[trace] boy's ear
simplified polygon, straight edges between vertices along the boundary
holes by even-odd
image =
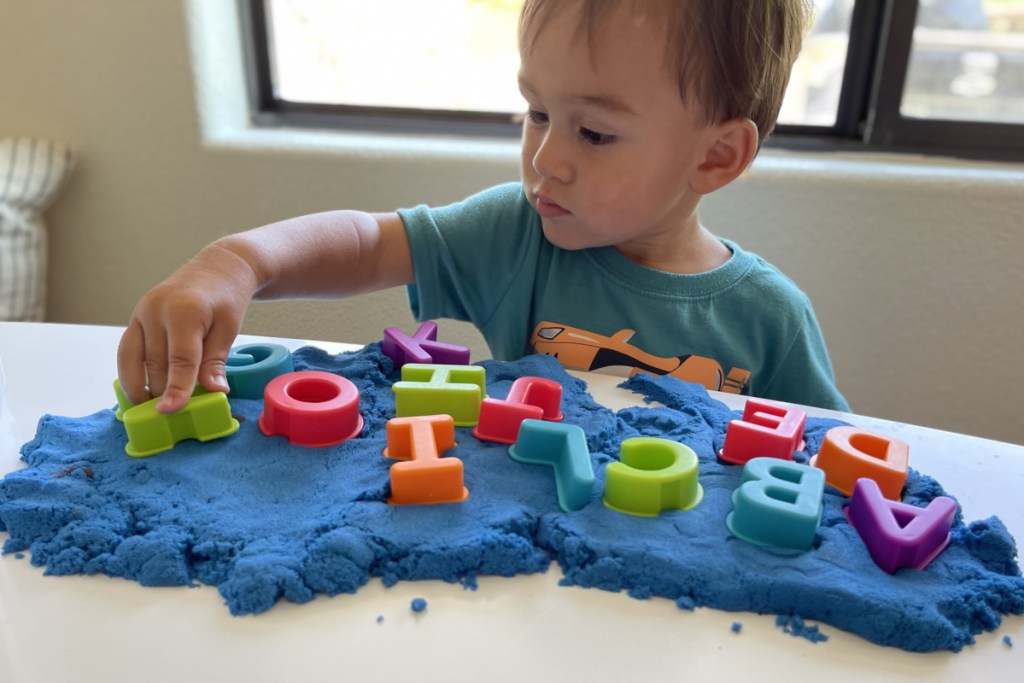
[[[755,124],[748,118],[737,118],[713,125],[707,132],[709,136],[709,144],[703,160],[698,166],[696,172],[691,181],[691,189],[700,194],[707,194],[723,187],[741,175],[753,160],[758,147],[759,135]]]

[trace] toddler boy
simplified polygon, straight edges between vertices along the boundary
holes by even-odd
[[[528,106],[523,128],[521,182],[496,187],[445,208],[421,207],[385,214],[339,211],[296,218],[217,240],[138,303],[118,351],[119,378],[130,400],[137,402],[162,394],[159,409],[170,412],[184,406],[197,379],[209,390],[226,390],[225,360],[252,297],[345,296],[406,284],[417,319],[448,317],[474,322],[496,358],[511,359],[535,352],[552,354],[571,368],[669,374],[716,389],[843,410],[847,404],[834,385],[831,364],[809,300],[790,280],[760,258],[711,233],[698,220],[699,199],[743,174],[774,125],[805,27],[806,9],[802,0],[527,0],[520,19],[520,88]]]

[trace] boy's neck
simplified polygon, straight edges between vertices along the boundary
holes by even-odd
[[[693,231],[687,231],[669,245],[662,244],[650,249],[640,249],[633,245],[620,245],[615,248],[627,258],[640,265],[656,270],[680,274],[698,274],[710,271],[725,264],[732,256],[731,250],[708,230],[698,223]]]

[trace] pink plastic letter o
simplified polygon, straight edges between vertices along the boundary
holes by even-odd
[[[259,428],[266,436],[279,435],[285,436],[291,444],[310,447],[324,447],[336,445],[358,435],[364,423],[359,410],[359,391],[349,379],[321,371],[299,371],[278,376],[268,383],[264,392],[264,409],[259,418]]]

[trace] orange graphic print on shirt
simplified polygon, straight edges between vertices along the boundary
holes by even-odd
[[[713,359],[695,355],[672,357],[658,357],[628,343],[634,334],[633,330],[621,330],[611,337],[602,336],[581,329],[544,321],[535,328],[530,342],[536,352],[553,356],[568,368],[586,371],[609,372],[617,369],[627,371],[629,376],[642,372],[658,375],[669,375],[686,381],[704,385],[706,389],[741,394],[750,380],[750,371],[733,367],[726,376],[720,364]]]

